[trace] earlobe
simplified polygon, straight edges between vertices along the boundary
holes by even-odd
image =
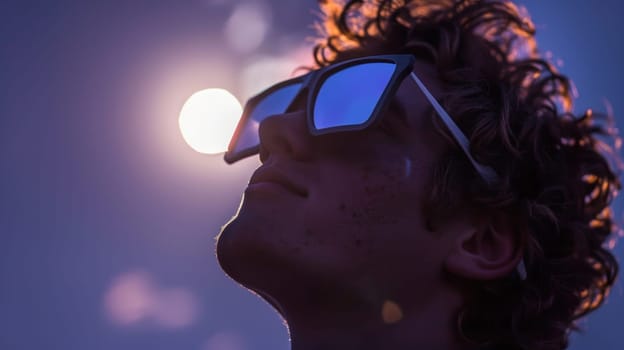
[[[458,235],[445,261],[445,267],[447,271],[459,277],[476,280],[492,280],[509,275],[518,264],[522,256],[522,241],[513,230],[506,225],[497,225],[498,227],[488,225],[482,228],[473,227]]]

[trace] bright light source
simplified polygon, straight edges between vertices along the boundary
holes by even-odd
[[[237,124],[242,112],[242,108],[240,103],[229,91],[222,89],[206,89],[194,93],[185,103],[182,108],[180,113],[179,124],[181,132],[186,142],[195,150],[200,153],[213,154],[221,153],[227,150],[227,146]]]

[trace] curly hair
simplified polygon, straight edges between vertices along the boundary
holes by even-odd
[[[570,331],[579,330],[576,320],[601,306],[618,275],[618,264],[611,252],[619,229],[612,216],[611,203],[621,186],[618,178],[621,164],[616,152],[621,142],[613,125],[613,116],[588,110],[576,117],[572,111],[574,85],[537,51],[534,25],[524,10],[507,1],[451,0],[325,0],[320,2],[322,13],[316,28],[320,36],[314,48],[316,66],[324,66],[349,58],[372,54],[411,53],[434,64],[445,89],[441,102],[469,138],[471,151],[476,160],[494,168],[500,177],[500,182],[491,187],[483,183],[437,118],[432,118],[437,130],[453,145],[433,169],[432,186],[425,210],[432,223],[462,208],[477,208],[483,212],[503,214],[522,237],[527,275],[526,280],[509,277],[476,284],[465,306],[458,314],[459,334],[466,340],[486,348],[525,349],[563,349],[567,347]]]

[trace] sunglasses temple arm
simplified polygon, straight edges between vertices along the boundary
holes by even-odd
[[[469,141],[453,120],[433,96],[416,75],[414,72],[411,72],[411,77],[419,87],[423,93],[454,137],[474,167],[488,184],[494,184],[499,178],[492,168],[479,164],[472,156],[469,150]]]
[[[414,72],[411,72],[411,77],[415,82],[431,104],[459,144],[475,168],[489,185],[498,181],[498,176],[492,168],[480,164],[474,160],[469,151],[469,142],[466,137],[456,124],[416,75]],[[526,280],[527,274],[524,258],[521,258],[516,268],[516,272],[521,280]]]

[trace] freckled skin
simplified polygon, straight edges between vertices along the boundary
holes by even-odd
[[[291,325],[302,324],[309,328],[332,327],[332,317],[322,317],[333,313],[353,315],[355,319],[365,319],[372,315],[371,325],[381,321],[381,306],[389,299],[403,308],[402,312],[425,307],[439,285],[444,253],[449,244],[439,244],[443,236],[426,230],[422,210],[423,199],[427,191],[434,162],[446,146],[429,125],[425,111],[428,104],[413,82],[406,79],[398,90],[397,97],[408,112],[409,128],[397,122],[395,135],[390,136],[378,129],[313,136],[308,133],[303,109],[267,118],[260,127],[261,142],[268,155],[266,163],[286,171],[309,191],[307,198],[287,193],[245,193],[237,215],[224,227],[218,238],[217,253],[220,265],[230,277],[267,299]],[[414,69],[432,91],[441,91],[431,66],[418,61]]]

